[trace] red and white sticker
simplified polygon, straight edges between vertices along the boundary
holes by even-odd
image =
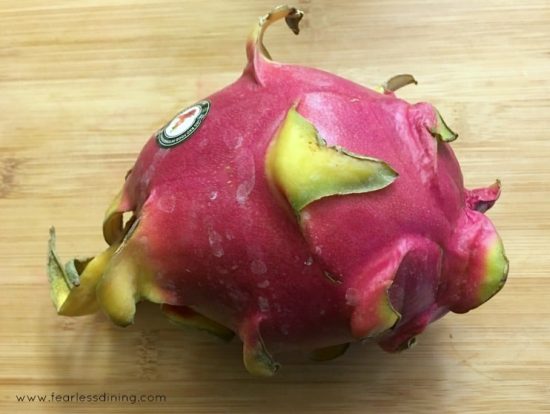
[[[210,102],[206,100],[203,100],[194,105],[183,110],[174,117],[157,135],[157,142],[163,147],[172,147],[186,140],[197,130],[208,113],[210,108]]]

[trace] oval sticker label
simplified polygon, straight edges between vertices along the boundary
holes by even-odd
[[[187,108],[178,113],[166,126],[157,133],[157,142],[163,147],[172,147],[186,140],[197,130],[208,113],[210,108],[210,102],[206,100],[203,100],[194,105]]]

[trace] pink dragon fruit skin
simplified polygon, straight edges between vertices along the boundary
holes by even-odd
[[[203,101],[206,111],[200,124],[185,141],[169,147],[158,140],[165,128],[153,135],[142,150],[121,191],[107,211],[103,234],[110,247],[97,257],[83,261],[72,260],[63,268],[55,252],[53,232],[50,245],[49,274],[53,300],[60,315],[82,315],[103,309],[116,324],[127,325],[133,322],[136,302],[145,299],[162,304],[163,311],[175,323],[200,328],[228,339],[236,333],[244,343],[244,362],[251,374],[272,375],[278,367],[271,354],[292,349],[311,350],[313,359],[328,359],[343,353],[350,342],[371,339],[389,351],[405,350],[428,324],[449,311],[463,313],[478,306],[501,290],[509,268],[500,239],[484,212],[494,204],[500,194],[500,182],[484,189],[466,191],[459,166],[448,142],[456,138],[432,106],[424,103],[412,105],[395,97],[394,90],[414,80],[408,76],[397,76],[376,92],[320,70],[272,62],[262,43],[263,30],[271,23],[283,17],[296,33],[302,12],[283,5],[259,20],[247,44],[248,64],[239,80]],[[134,217],[123,227],[122,213],[132,211]]]

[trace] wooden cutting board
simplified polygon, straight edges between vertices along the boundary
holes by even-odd
[[[163,319],[155,305],[139,305],[136,325],[126,329],[116,328],[102,315],[77,318],[57,317],[51,304],[45,271],[48,227],[57,225],[59,253],[66,258],[94,254],[104,248],[100,228],[103,213],[147,137],[181,108],[216,91],[238,77],[245,63],[244,40],[251,25],[274,4],[262,1],[49,0],[0,1],[0,413],[102,412],[107,413],[380,413],[530,413],[550,411],[550,4],[547,0],[449,1],[335,1],[299,0],[296,5],[306,10],[302,34],[296,38],[282,25],[274,25],[265,38],[274,59],[322,68],[371,87],[398,73],[413,73],[421,84],[405,88],[400,95],[411,101],[425,100],[434,103],[461,137],[452,145],[460,161],[468,187],[487,185],[498,177],[504,185],[501,199],[489,214],[502,235],[512,267],[505,290],[481,308],[465,315],[450,315],[430,327],[414,350],[398,355],[387,355],[373,346],[354,346],[344,357],[329,363],[310,363],[300,355],[283,356],[283,368],[274,379],[263,380],[249,376],[242,367],[240,343],[221,344],[202,334],[178,330]],[[128,396],[127,401],[63,402],[72,394]],[[17,402],[17,397],[45,396],[50,399],[54,401]],[[131,403],[132,395],[142,395],[157,401]]]

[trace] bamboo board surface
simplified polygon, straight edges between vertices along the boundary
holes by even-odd
[[[368,413],[485,413],[550,412],[550,134],[550,3],[546,0],[431,1],[425,0],[332,1],[300,0],[295,4],[306,11],[301,34],[295,38],[281,23],[272,27],[266,36],[266,44],[276,60],[319,67],[371,87],[398,73],[413,73],[421,84],[398,93],[408,100],[434,102],[460,137],[452,145],[460,161],[468,187],[487,185],[498,177],[503,182],[503,197],[489,214],[503,238],[511,264],[509,280],[502,292],[484,306],[466,315],[450,315],[430,327],[412,351],[390,356],[372,346],[354,346],[344,357],[329,363],[310,363],[297,354],[283,358],[283,368],[273,379],[263,380],[249,376],[242,367],[240,343],[221,344],[199,333],[182,331],[165,321],[153,304],[139,305],[136,325],[125,329],[114,327],[102,314],[78,318],[57,317],[50,301],[45,270],[48,226],[56,224],[62,257],[85,256],[102,251],[101,222],[104,211],[147,137],[180,109],[236,80],[245,64],[244,41],[251,25],[274,4],[264,1],[170,1],[120,0],[72,1],[1,1],[0,6],[0,413],[87,413],[99,410],[104,413]],[[17,396],[79,394],[165,395],[166,400],[154,403],[96,402],[17,402]]]

